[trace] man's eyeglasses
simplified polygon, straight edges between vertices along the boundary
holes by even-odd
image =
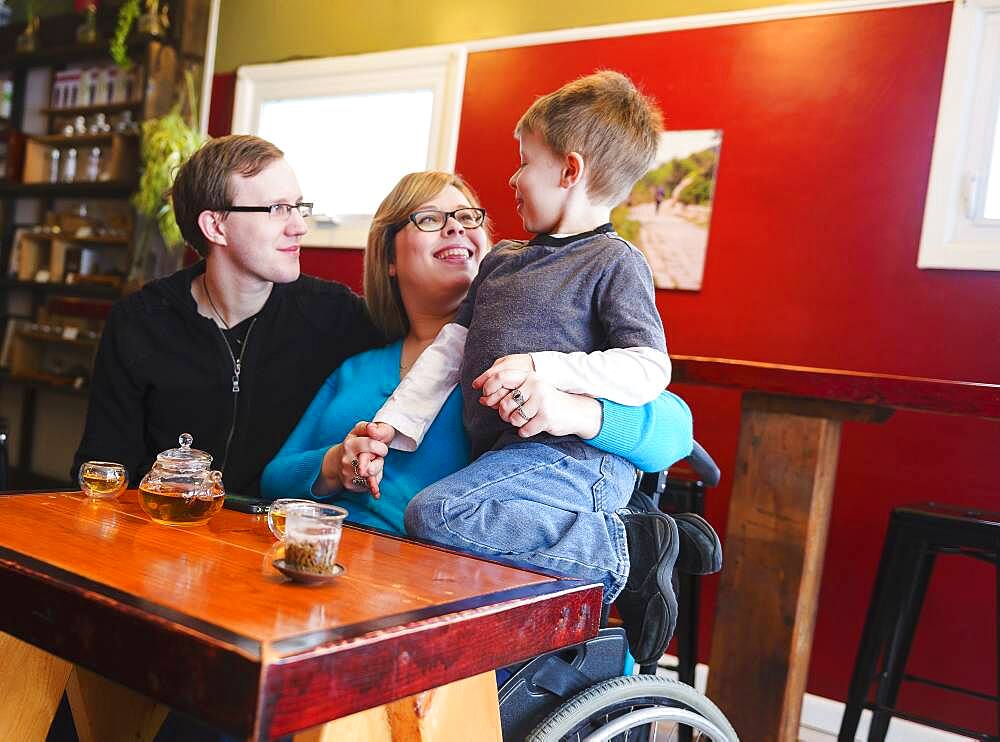
[[[412,213],[408,218],[419,230],[427,232],[439,231],[444,228],[448,221],[452,216],[464,229],[474,229],[483,225],[486,215],[486,210],[482,208],[467,207],[448,212],[437,210],[423,210]]]
[[[279,203],[268,206],[231,206],[220,210],[226,212],[253,212],[268,213],[270,219],[277,221],[287,221],[290,217],[294,209],[297,210],[303,219],[308,218],[312,215],[314,203],[304,203],[292,204]]]

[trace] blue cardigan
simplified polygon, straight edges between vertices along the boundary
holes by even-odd
[[[313,499],[312,486],[319,475],[326,449],[342,441],[359,420],[370,420],[398,385],[402,340],[349,358],[327,378],[288,440],[262,473],[261,494],[268,499],[290,497]],[[403,534],[403,514],[410,499],[423,488],[470,463],[470,447],[462,425],[462,401],[459,389],[454,389],[416,452],[390,451],[387,457],[384,476],[380,485],[381,497],[377,500],[367,494],[344,491],[325,499],[349,510],[348,521]],[[594,446],[627,459],[644,471],[662,470],[689,454],[692,447],[692,417],[687,405],[677,396],[665,391],[655,400],[642,407],[628,407],[602,400],[603,422],[599,435],[587,442]]]

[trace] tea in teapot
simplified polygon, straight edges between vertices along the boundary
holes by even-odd
[[[191,526],[204,524],[221,509],[225,498],[220,472],[209,469],[213,457],[206,452],[190,448],[194,438],[186,432],[179,437],[180,447],[159,453],[155,464],[139,485],[139,504],[143,511],[154,521],[161,524]]]

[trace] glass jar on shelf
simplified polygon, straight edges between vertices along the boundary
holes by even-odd
[[[89,133],[93,134],[97,134],[109,132],[111,128],[107,121],[107,117],[105,113],[96,113],[93,119],[89,126]]]
[[[4,77],[0,82],[0,118],[8,119],[11,117],[13,90],[13,80],[9,77]]]
[[[101,158],[102,152],[100,148],[95,146],[91,150],[88,159],[86,174],[87,180],[94,182],[99,181],[100,174]]]
[[[76,148],[69,148],[66,152],[65,160],[63,165],[62,182],[71,183],[76,180],[77,168],[77,152]]]
[[[60,179],[60,168],[61,150],[54,148],[50,151],[49,174],[48,179],[50,183],[57,183]]]
[[[114,126],[116,132],[130,134],[138,131],[138,123],[134,120],[133,115],[131,110],[124,110],[121,114]]]

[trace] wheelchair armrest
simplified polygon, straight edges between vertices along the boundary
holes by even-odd
[[[720,482],[721,473],[719,468],[711,457],[701,445],[694,441],[692,453],[684,460],[705,487],[714,487]],[[641,472],[637,484],[637,489],[657,500],[667,487],[668,471],[660,471],[658,472]]]
[[[713,487],[717,485],[721,478],[721,472],[719,468],[707,451],[696,441],[694,441],[691,455],[686,459],[700,480],[704,483],[706,487]]]

